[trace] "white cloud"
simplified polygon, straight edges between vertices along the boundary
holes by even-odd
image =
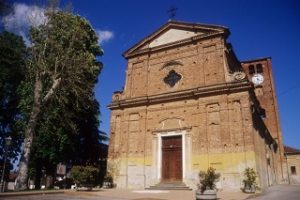
[[[28,34],[28,30],[30,26],[37,26],[42,24],[45,23],[47,19],[44,12],[45,11],[43,8],[36,6],[29,6],[25,4],[21,3],[15,3],[13,6],[13,11],[9,14],[3,17],[2,22],[6,30],[12,32],[21,36],[24,38],[26,44],[28,45],[30,44],[29,40],[27,36]]]
[[[103,42],[106,42],[110,40],[114,37],[114,33],[112,31],[106,30],[96,30],[96,32],[98,36],[99,43],[103,44]]]
[[[34,5],[30,5],[30,6],[23,3],[15,3],[13,6],[13,11],[9,14],[3,17],[2,22],[4,26],[5,30],[12,32],[18,35],[22,36],[26,44],[26,45],[30,45],[30,42],[28,38],[28,31],[30,26],[37,26],[47,22],[47,18],[45,15],[45,9]],[[114,37],[114,33],[112,31],[106,30],[96,30],[99,39],[99,43],[104,44],[102,43],[106,42],[110,40]]]

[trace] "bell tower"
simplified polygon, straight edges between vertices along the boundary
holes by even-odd
[[[275,88],[274,80],[272,70],[272,64],[270,56],[265,58],[260,58],[247,61],[242,61],[241,63],[245,71],[250,82],[252,82],[254,86],[256,96],[259,101],[262,108],[264,109],[263,120],[266,125],[272,136],[276,141],[278,145],[278,156],[279,154],[278,161],[279,165],[277,169],[279,177],[283,177],[283,167],[282,165],[284,161],[283,152],[284,154],[283,146],[283,142],[281,129],[280,124],[279,112],[276,95]]]

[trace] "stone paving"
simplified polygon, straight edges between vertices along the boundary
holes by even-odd
[[[1,197],[0,195],[0,200],[23,200],[27,199],[34,200],[97,200],[157,200],[195,200],[195,191],[169,191],[161,190],[163,191],[155,190],[137,190],[115,189],[105,189],[101,190],[88,192],[71,190],[66,190],[64,194],[43,194],[16,196],[11,196]],[[239,191],[218,191],[218,199],[238,200],[245,199],[250,196]]]
[[[277,186],[273,186],[267,189],[266,190],[265,192],[260,195],[259,195],[254,198],[250,198],[248,199],[255,200],[276,200],[274,199],[281,200],[300,200],[300,185],[275,185]]]
[[[87,192],[71,190],[60,191],[65,193],[52,194],[56,191],[41,191],[35,192],[35,195],[28,195],[29,192],[10,193],[0,193],[0,200],[195,200],[195,191],[174,191],[136,190],[114,189],[102,189],[95,191]],[[276,199],[281,200],[300,200],[300,185],[278,185],[276,186],[272,186],[262,193],[253,195],[243,193],[239,191],[230,190],[218,191],[218,200],[240,200],[244,199],[255,200],[272,200]]]
[[[0,200],[123,200],[125,199],[120,199],[108,197],[90,196],[82,196],[66,194],[42,194],[40,195],[33,195],[19,196],[1,197],[0,196]]]

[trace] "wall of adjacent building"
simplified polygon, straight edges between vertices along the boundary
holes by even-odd
[[[292,184],[300,184],[300,153],[296,154],[290,154],[286,155],[287,157],[287,170],[289,174],[289,183]],[[296,173],[292,173],[291,167],[295,167]]]

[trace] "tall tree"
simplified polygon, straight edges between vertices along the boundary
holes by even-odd
[[[64,12],[47,12],[48,19],[46,23],[30,30],[30,37],[32,44],[28,66],[28,74],[21,90],[21,94],[32,94],[22,99],[21,106],[30,110],[26,127],[24,145],[23,151],[20,162],[17,180],[17,189],[22,190],[27,188],[28,168],[32,145],[35,138],[36,127],[41,115],[47,107],[53,101],[57,102],[63,111],[65,116],[69,114],[68,110],[70,98],[67,96],[72,96],[72,109],[83,109],[79,106],[85,104],[85,107],[91,107],[90,100],[93,96],[93,89],[102,67],[101,63],[97,60],[97,56],[102,55],[102,51],[99,45],[97,36],[88,21],[79,16]],[[65,123],[76,129],[69,116]],[[31,106],[25,106],[31,103]]]
[[[39,188],[42,167],[44,169],[49,180],[54,180],[52,178],[55,174],[56,165],[61,162],[67,164],[78,164],[83,165],[90,164],[99,164],[99,140],[101,139],[98,130],[99,122],[98,118],[99,114],[99,108],[98,103],[95,98],[91,98],[95,105],[85,108],[86,103],[92,105],[92,102],[87,102],[83,105],[79,106],[83,109],[72,109],[73,107],[71,102],[73,98],[69,97],[70,101],[70,105],[68,111],[65,113],[66,109],[61,109],[60,105],[52,101],[47,107],[41,115],[36,128],[36,138],[34,142],[30,162],[31,169],[33,167],[35,172],[36,188]],[[65,121],[69,121],[74,123],[71,128]],[[49,181],[46,186],[50,186],[52,185]]]
[[[18,107],[19,100],[19,96],[17,94],[17,89],[21,81],[24,80],[24,76],[26,53],[26,48],[24,43],[21,37],[5,31],[0,34],[0,148],[0,161],[3,160],[4,150],[4,138],[9,136],[13,138],[9,151],[9,156],[11,159],[15,159],[20,150],[20,146],[22,141],[22,136],[20,127],[16,125],[17,120],[20,116],[20,111]]]

